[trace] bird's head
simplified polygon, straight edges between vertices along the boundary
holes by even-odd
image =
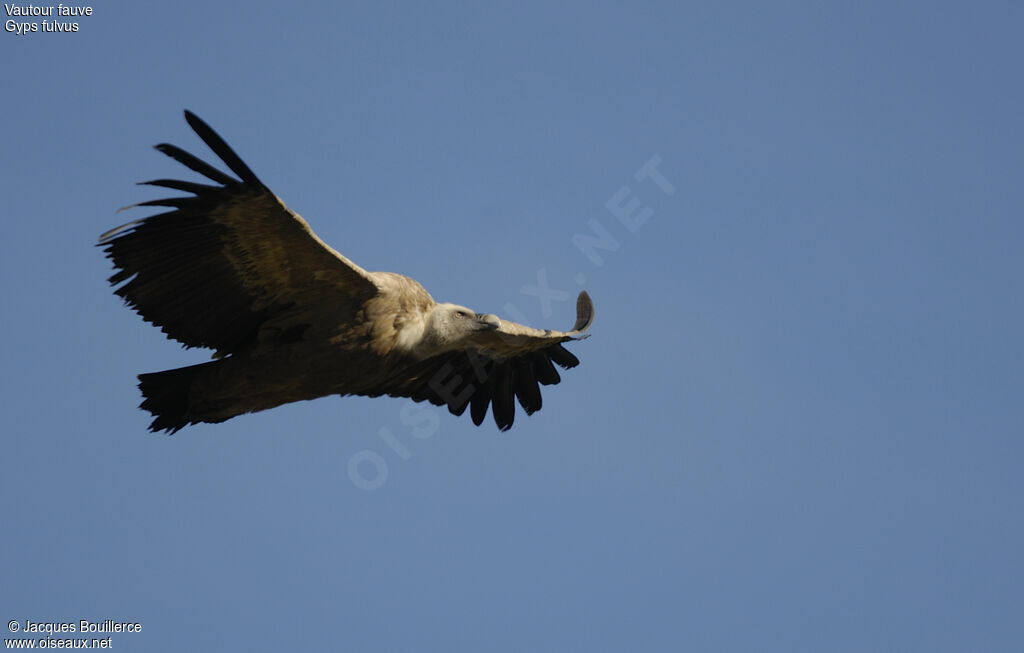
[[[447,350],[456,349],[469,343],[473,335],[481,332],[497,330],[502,323],[496,315],[477,313],[466,307],[449,303],[441,303],[434,305],[427,318],[422,343],[431,353]]]

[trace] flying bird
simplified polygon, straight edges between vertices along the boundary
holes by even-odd
[[[559,368],[577,367],[579,360],[562,345],[584,337],[594,318],[593,304],[585,291],[578,296],[576,325],[568,332],[532,328],[450,303],[438,303],[415,279],[393,272],[368,272],[326,244],[262,182],[217,133],[193,113],[185,111],[186,122],[237,178],[172,145],[163,143],[154,148],[208,179],[207,184],[163,178],[141,183],[184,192],[186,196],[152,200],[133,205],[163,207],[170,210],[122,225],[103,234],[98,241],[117,271],[108,279],[126,304],[183,346],[213,349],[213,361],[139,376],[143,408],[154,416],[149,430],[173,433],[190,424],[222,422],[239,415],[330,395],[392,396],[444,405],[457,417],[468,409],[475,425],[481,425],[490,407],[496,427],[505,431],[513,425],[516,401],[529,416],[542,407],[540,386],[560,383]]]

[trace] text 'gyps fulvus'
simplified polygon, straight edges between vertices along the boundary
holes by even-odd
[[[473,423],[481,425],[490,404],[497,427],[504,431],[513,425],[516,399],[528,415],[542,408],[540,385],[557,384],[561,379],[554,364],[570,369],[580,362],[561,343],[581,338],[593,321],[593,303],[584,291],[577,298],[577,322],[569,332],[534,329],[449,303],[437,303],[417,281],[397,273],[366,271],[321,241],[304,220],[281,201],[207,124],[186,110],[187,123],[239,179],[235,179],[174,145],[159,144],[156,149],[216,183],[212,185],[163,178],[143,183],[193,194],[134,205],[168,207],[173,210],[120,226],[102,235],[99,243],[118,270],[109,280],[122,298],[144,318],[187,347],[211,348],[217,361],[139,376],[144,408],[155,416],[149,430],[174,432],[192,423],[221,422],[241,414],[264,410],[287,403],[332,395],[396,396],[445,406],[457,416],[469,408]]]

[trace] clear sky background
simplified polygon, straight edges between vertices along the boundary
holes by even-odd
[[[1024,646],[1024,348],[1022,7],[1019,3],[465,3],[99,2],[74,33],[0,34],[4,78],[2,172],[2,514],[0,616],[21,621],[138,620],[144,632],[112,636],[118,650],[579,651],[1020,651]],[[544,409],[503,434],[429,407],[426,433],[413,428],[405,400],[325,398],[167,435],[148,434],[134,375],[204,361],[206,352],[182,349],[121,304],[105,282],[112,269],[94,242],[103,230],[152,212],[115,210],[161,193],[133,182],[194,175],[149,147],[164,140],[210,156],[181,117],[185,107],[205,118],[320,236],[367,269],[398,271],[420,280],[436,298],[562,330],[575,320],[571,297],[586,287],[597,305],[592,338],[569,347],[583,362],[544,394]],[[632,231],[607,208],[616,196],[649,217]],[[597,228],[610,238],[589,257],[572,240]],[[673,192],[635,174],[653,156]],[[534,292],[540,276],[557,296],[545,306]]]

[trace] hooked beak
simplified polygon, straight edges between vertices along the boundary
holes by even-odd
[[[493,314],[476,314],[477,321],[480,326],[481,330],[495,330],[499,328],[501,324],[500,318]]]

